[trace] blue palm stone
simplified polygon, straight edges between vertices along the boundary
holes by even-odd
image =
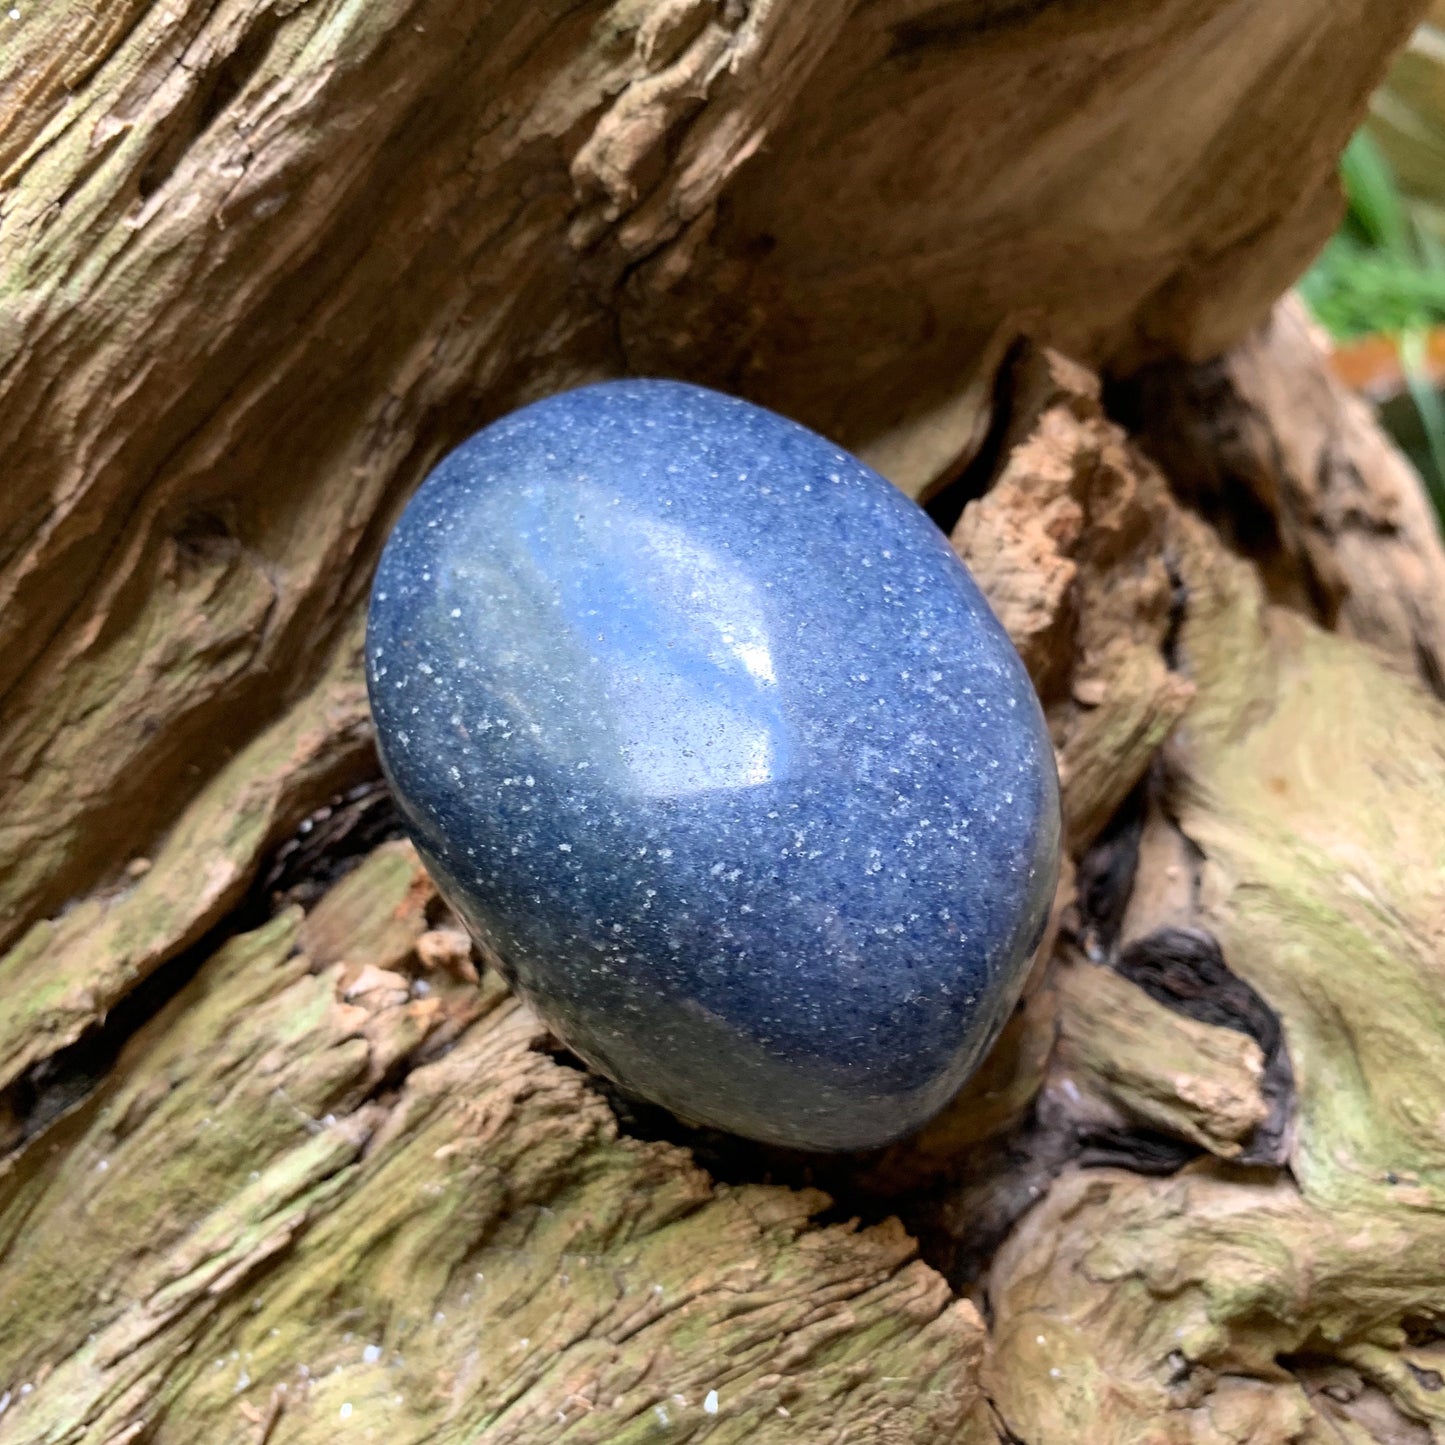
[[[603,1075],[690,1120],[783,1145],[828,1150],[876,1146],[916,1128],[947,1103],[979,1061],[1012,1007],[1045,922],[1057,875],[1059,804],[1054,759],[1039,706],[1019,658],[973,582],[926,515],[873,471],[814,433],[759,407],[688,384],[641,379],[588,386],[529,405],[484,429],[447,456],[418,489],[386,545],[372,593],[367,644],[368,684],[384,766],[421,857],[470,930],[565,1043]]]

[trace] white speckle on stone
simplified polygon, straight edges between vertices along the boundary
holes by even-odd
[[[665,1426],[669,1423],[670,1417],[663,1405],[658,1404],[654,1406],[654,1413],[661,1424]]]
[[[718,1392],[714,1389],[709,1391],[703,1402],[703,1409],[706,1414],[713,1415],[718,1414],[719,1404]]]
[[[363,1362],[369,1364],[375,1364],[380,1358],[382,1353],[381,1346],[374,1344],[369,1344],[363,1349],[362,1356]]]
[[[344,1420],[350,1418],[353,1411],[353,1405],[349,1401],[344,1403],[340,1406],[339,1413],[339,1417]]]

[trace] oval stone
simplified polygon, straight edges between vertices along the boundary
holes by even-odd
[[[1060,820],[1055,762],[1038,703],[1018,656],[969,575],[925,514],[877,474],[815,433],[751,404],[687,384],[639,379],[588,386],[519,409],[461,444],[425,479],[388,540],[373,588],[367,642],[368,684],[383,764],[421,857],[478,942],[574,1053],[623,1087],[694,1121],[778,1144],[821,1150],[872,1147],[915,1129],[948,1102],[979,1061],[1013,1005],[1055,891]]]

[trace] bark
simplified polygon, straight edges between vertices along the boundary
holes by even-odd
[[[1445,1437],[1440,1122],[1445,1106],[1445,626],[1445,556],[1415,476],[1337,383],[1284,289],[1335,218],[1334,159],[1420,4],[1231,3],[620,0],[616,3],[15,1],[0,73],[0,1101],[0,1440],[624,1440],[1423,1441]],[[860,449],[949,528],[1032,669],[1061,759],[1070,857],[1051,935],[1006,1035],[964,1095],[919,1137],[870,1157],[811,1161],[688,1131],[604,1093],[464,951],[377,787],[357,652],[368,571],[400,501],[446,447],[512,405],[582,379],[627,371],[688,375],[766,401]]]

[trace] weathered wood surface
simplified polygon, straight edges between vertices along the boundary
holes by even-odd
[[[1031,319],[1087,363],[1159,351],[1204,355],[1258,321],[1333,221],[1335,155],[1419,5],[1100,0],[1068,5],[620,0],[614,5],[450,0],[16,2],[0,64],[0,691],[0,946],[95,889],[124,886],[127,860],[157,855],[181,812],[245,812],[257,825],[210,846],[215,883],[195,897],[187,932],[215,922],[273,845],[336,783],[368,767],[347,694],[318,694],[318,679],[343,659],[386,520],[429,463],[473,426],[527,397],[600,372],[659,369],[726,383],[886,458],[896,478],[918,488],[956,469],[978,437],[990,339]],[[90,963],[60,990],[56,1042],[115,1001],[136,971]],[[271,747],[321,752],[276,766]]]
[[[1445,1214],[1440,1126],[1445,1095],[1445,709],[1399,660],[1413,660],[1411,627],[1395,638],[1395,657],[1321,630],[1297,610],[1271,605],[1259,569],[1231,552],[1198,516],[1164,501],[1155,546],[1177,576],[1178,622],[1168,653],[1195,691],[1176,729],[1157,754],[1143,803],[1082,869],[1102,886],[1080,892],[1076,929],[1055,957],[1063,1022],[1028,1149],[1048,1159],[1050,1133],[1105,1132],[1118,1119],[1193,1143],[1197,1157],[1172,1159],[1166,1178],[1133,1169],[1091,1168],[1087,1143],[992,1261],[986,1282],[994,1320],[987,1378],[996,1409],[1025,1441],[1424,1441],[1445,1435],[1435,1324],[1445,1306],[1440,1240]],[[1114,478],[1090,461],[1073,471],[1073,493],[1153,492],[1159,475],[1135,452],[1132,466]],[[1099,1006],[1133,986],[1193,1020],[1154,1028],[1149,1049],[1129,1037],[1144,1002]],[[1009,485],[1019,451],[978,511],[1040,513],[1028,492],[1047,466]],[[1132,719],[1138,669],[1124,663],[1095,706]],[[1082,977],[1088,953],[1123,976],[1102,990]],[[1099,423],[1058,418],[1059,405],[1039,423],[1041,439]],[[966,1227],[972,1184],[948,1217],[954,1230]],[[1119,889],[1119,850],[1137,860],[1129,889]],[[1073,437],[1049,456],[1081,454]]]
[[[536,1022],[492,975],[480,986],[420,966],[434,892],[407,844],[385,844],[306,915],[294,907],[221,948],[170,1008],[135,1037],[98,1092],[0,1176],[0,1350],[10,1389],[7,1440],[256,1440],[275,1411],[271,1440],[497,1440],[608,1440],[756,1439],[761,1428],[806,1438],[966,1438],[984,1410],[976,1373],[985,1335],[974,1307],[954,1300],[895,1220],[866,1230],[812,1222],[826,1201],[809,1191],[714,1184],[677,1146],[619,1138],[612,1112],[579,1071],[552,1061]]]
[[[1306,612],[1333,629],[1365,640],[1421,674],[1437,694],[1445,696],[1445,562],[1440,551],[1438,521],[1408,461],[1381,434],[1367,406],[1315,362],[1321,346],[1298,300],[1278,305],[1267,324],[1209,366],[1185,367],[1172,362],[1148,368],[1131,380],[1124,410],[1140,429],[1141,440],[1167,472],[1176,491],[1258,564],[1272,598]]]
[[[0,29],[0,1229],[0,1441],[641,1440],[1344,1442],[1443,1440],[1440,1120],[1445,1119],[1445,716],[1445,557],[1412,474],[1334,383],[1296,312],[1269,306],[1333,220],[1333,159],[1418,4],[1055,3],[625,0],[611,6],[422,0],[14,5]],[[679,1132],[598,1092],[491,977],[478,982],[406,847],[374,843],[386,813],[374,789],[312,811],[375,773],[356,654],[365,581],[390,517],[430,462],[469,429],[530,395],[618,370],[660,370],[725,384],[829,430],[933,502],[1014,635],[1045,701],[1064,779],[1071,859],[1051,942],[1001,1043],[966,1095],[918,1138],[874,1157],[818,1163]]]

